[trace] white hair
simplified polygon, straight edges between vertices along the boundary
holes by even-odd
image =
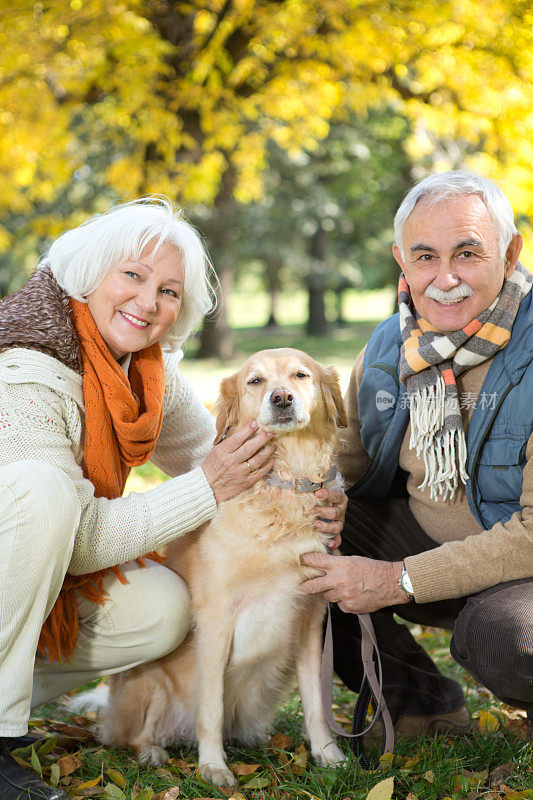
[[[498,186],[490,180],[472,173],[461,171],[450,171],[432,175],[422,180],[409,191],[403,200],[395,216],[394,225],[395,242],[404,258],[403,243],[403,232],[406,221],[414,209],[417,202],[423,198],[427,198],[431,204],[437,204],[459,196],[477,195],[482,199],[490,216],[494,223],[498,234],[501,258],[503,258],[513,237],[517,233],[512,209],[509,201]]]
[[[39,266],[49,266],[58,284],[72,297],[83,302],[99,285],[107,273],[115,264],[130,258],[138,259],[146,245],[155,240],[154,252],[165,243],[174,244],[182,254],[185,275],[182,302],[177,321],[161,341],[165,349],[176,350],[184,343],[206,314],[216,306],[216,291],[218,280],[200,236],[193,226],[183,219],[183,211],[164,196],[149,196],[113,207],[105,213],[94,216],[75,228],[67,231],[57,238],[41,261]]]

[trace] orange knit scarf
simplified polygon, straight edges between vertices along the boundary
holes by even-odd
[[[129,370],[129,381],[121,367],[110,352],[101,335],[86,304],[70,299],[72,317],[78,334],[83,364],[83,391],[85,414],[85,433],[83,467],[84,474],[95,486],[95,497],[117,498],[121,496],[131,468],[146,463],[153,451],[162,425],[164,389],[164,369],[161,348],[158,343],[133,354]],[[74,651],[79,631],[78,612],[75,591],[92,601],[103,605],[106,599],[102,581],[109,571],[105,569],[91,574],[78,576],[66,575],[61,591],[41,631],[38,649],[52,661],[63,659],[68,662]],[[126,582],[118,567],[111,567],[121,582]],[[161,561],[156,553],[150,553],[149,557]]]

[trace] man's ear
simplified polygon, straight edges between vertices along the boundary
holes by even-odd
[[[238,383],[238,373],[237,373],[222,380],[216,406],[217,415],[216,420],[216,436],[214,444],[218,444],[237,423],[239,418],[239,401],[237,389]]]
[[[520,233],[516,233],[513,237],[507,249],[505,259],[505,269],[504,274],[506,279],[510,276],[514,270],[518,261],[523,245],[523,239]]]
[[[394,244],[392,249],[393,255],[394,258],[400,267],[402,271],[404,273],[404,269],[405,263],[400,250],[399,246],[396,244]]]

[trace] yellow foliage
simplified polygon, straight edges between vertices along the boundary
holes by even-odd
[[[429,158],[441,170],[462,162],[503,182],[518,214],[533,213],[533,182],[530,175],[533,152],[533,30],[531,9],[515,0],[484,0],[482,11],[478,0],[399,0],[395,2],[340,0],[236,0],[229,4],[219,0],[185,0],[171,5],[149,0],[49,0],[45,3],[0,2],[0,212],[27,213],[38,203],[51,201],[89,160],[101,155],[108,184],[124,197],[147,191],[167,192],[184,203],[214,203],[228,169],[234,197],[245,203],[261,197],[267,143],[272,139],[288,151],[311,150],[328,134],[331,122],[352,113],[363,115],[372,107],[391,103],[411,119],[413,132],[407,147],[414,158]]]

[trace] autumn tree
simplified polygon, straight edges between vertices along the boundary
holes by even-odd
[[[533,209],[531,103],[533,99],[533,12],[526,0],[485,0],[481,12],[478,0],[395,0],[209,0],[17,0],[1,0],[0,39],[0,248],[8,249],[17,235],[19,218],[31,218],[34,229],[49,236],[104,204],[106,192],[88,199],[69,198],[69,218],[58,212],[57,198],[91,159],[98,161],[107,192],[125,199],[148,192],[163,192],[186,205],[205,204],[222,207],[231,197],[244,204],[261,198],[269,141],[290,152],[311,151],[327,136],[331,122],[347,111],[362,115],[370,108],[392,103],[412,121],[413,131],[409,145],[416,156],[435,152],[435,142],[453,142],[453,159],[502,180],[516,210],[528,214]],[[446,147],[434,163],[438,169],[450,165]]]

